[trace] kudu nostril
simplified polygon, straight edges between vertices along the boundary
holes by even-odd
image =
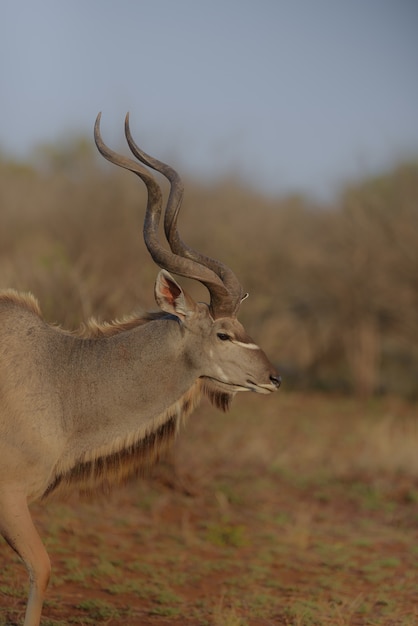
[[[275,388],[279,388],[281,384],[281,376],[279,375],[271,375],[270,377],[270,381],[277,387]]]

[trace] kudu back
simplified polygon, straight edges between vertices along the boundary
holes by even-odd
[[[280,385],[280,377],[259,346],[249,337],[236,317],[240,303],[246,295],[233,272],[223,264],[188,247],[179,236],[177,222],[183,191],[181,180],[172,168],[144,153],[131,138],[128,115],[124,126],[127,142],[136,160],[119,155],[108,148],[100,138],[100,113],[95,123],[95,141],[100,152],[109,161],[138,175],[148,188],[148,198],[144,224],[144,241],[155,263],[162,268],[157,277],[155,291],[159,312],[103,324],[89,321],[80,332],[68,332],[43,321],[37,301],[30,295],[9,290],[0,292],[0,532],[22,559],[29,573],[30,587],[24,626],[38,626],[50,573],[50,560],[32,521],[28,506],[30,502],[72,486],[85,493],[120,483],[137,474],[146,465],[155,461],[177,433],[181,419],[188,416],[204,394],[219,408],[226,410],[237,391],[274,392]],[[209,290],[210,304],[196,303],[168,272],[200,281]],[[168,248],[159,242],[158,231],[163,207],[161,190],[148,167],[162,173],[170,182],[170,193],[164,212],[164,227]]]

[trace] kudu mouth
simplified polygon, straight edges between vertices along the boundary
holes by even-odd
[[[209,380],[222,391],[233,393],[243,391],[248,391],[263,394],[268,394],[278,390],[281,385],[281,377],[278,375],[271,375],[269,383],[257,383],[250,379],[247,379],[245,385],[238,383],[228,382],[212,377],[203,377]]]
[[[257,393],[268,394],[278,390],[281,385],[281,377],[277,374],[270,376],[270,382],[266,384],[256,383],[248,379],[247,380],[248,385],[248,389]]]

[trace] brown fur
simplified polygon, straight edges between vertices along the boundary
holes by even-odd
[[[226,392],[222,392],[212,386],[209,380],[204,380],[203,390],[205,394],[211,403],[217,408],[225,412],[229,410],[233,397],[233,395]]]
[[[153,321],[168,317],[166,312],[161,311],[147,312],[140,314],[134,314],[126,316],[119,320],[117,319],[110,322],[100,322],[93,317],[88,320],[77,329],[73,331],[68,331],[57,326],[57,330],[82,338],[87,339],[110,337]],[[22,293],[12,289],[0,290],[0,304],[5,303],[10,305],[20,307],[34,314],[43,320],[42,312],[37,299],[30,292]]]
[[[125,331],[130,330],[146,323],[167,317],[167,314],[161,311],[156,312],[150,312],[137,315],[126,316],[119,320],[114,320],[110,322],[100,322],[94,318],[91,318],[74,333],[81,338],[110,337]]]
[[[4,303],[7,305],[15,305],[19,307],[24,308],[41,318],[42,316],[38,301],[31,293],[20,293],[13,289],[0,290],[0,304]]]
[[[157,462],[174,440],[178,427],[178,416],[172,416],[155,431],[148,434],[143,438],[117,451],[90,461],[81,461],[66,473],[57,475],[42,496],[43,500],[58,490],[62,491],[74,487],[78,489],[81,496],[92,496],[96,491],[108,492],[112,486],[125,483],[130,479],[142,474],[153,464]]]
[[[195,384],[162,418],[162,423],[154,430],[129,442],[126,442],[117,450],[99,455],[95,458],[86,460],[82,459],[74,466],[68,470],[55,476],[43,495],[44,500],[56,492],[65,492],[72,488],[78,489],[80,496],[93,496],[96,491],[107,493],[115,485],[124,484],[130,480],[144,473],[162,457],[172,444],[179,429],[180,421],[184,421],[197,405],[204,394],[218,408],[224,411],[228,411],[233,395],[212,389],[209,381],[198,380]]]

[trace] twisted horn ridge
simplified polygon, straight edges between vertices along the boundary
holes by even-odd
[[[129,113],[125,118],[125,135],[132,153],[142,163],[164,175],[170,183],[170,192],[164,219],[164,229],[171,251],[166,250],[159,241],[158,232],[162,210],[162,192],[153,175],[142,165],[131,159],[118,154],[106,146],[101,138],[100,129],[101,112],[96,119],[94,130],[94,138],[98,149],[102,156],[112,163],[130,171],[140,177],[147,187],[148,197],[143,231],[145,243],[155,263],[161,267],[176,274],[200,281],[210,292],[210,308],[213,318],[235,316],[243,296],[243,290],[232,270],[218,261],[205,256],[190,248],[181,240],[177,228],[177,220],[183,196],[183,184],[177,172],[169,166],[148,155],[137,146],[131,135],[129,127]]]
[[[186,245],[182,240],[178,232],[177,225],[177,221],[183,197],[184,188],[180,177],[176,171],[168,165],[147,154],[137,146],[131,135],[129,124],[129,112],[125,119],[125,133],[128,144],[135,157],[148,166],[162,174],[166,177],[170,184],[170,192],[165,212],[164,223],[164,230],[171,249],[176,254],[193,260],[213,270],[219,277],[225,285],[232,298],[235,300],[235,311],[238,310],[239,305],[244,296],[242,287],[233,271],[221,262],[198,252]]]

